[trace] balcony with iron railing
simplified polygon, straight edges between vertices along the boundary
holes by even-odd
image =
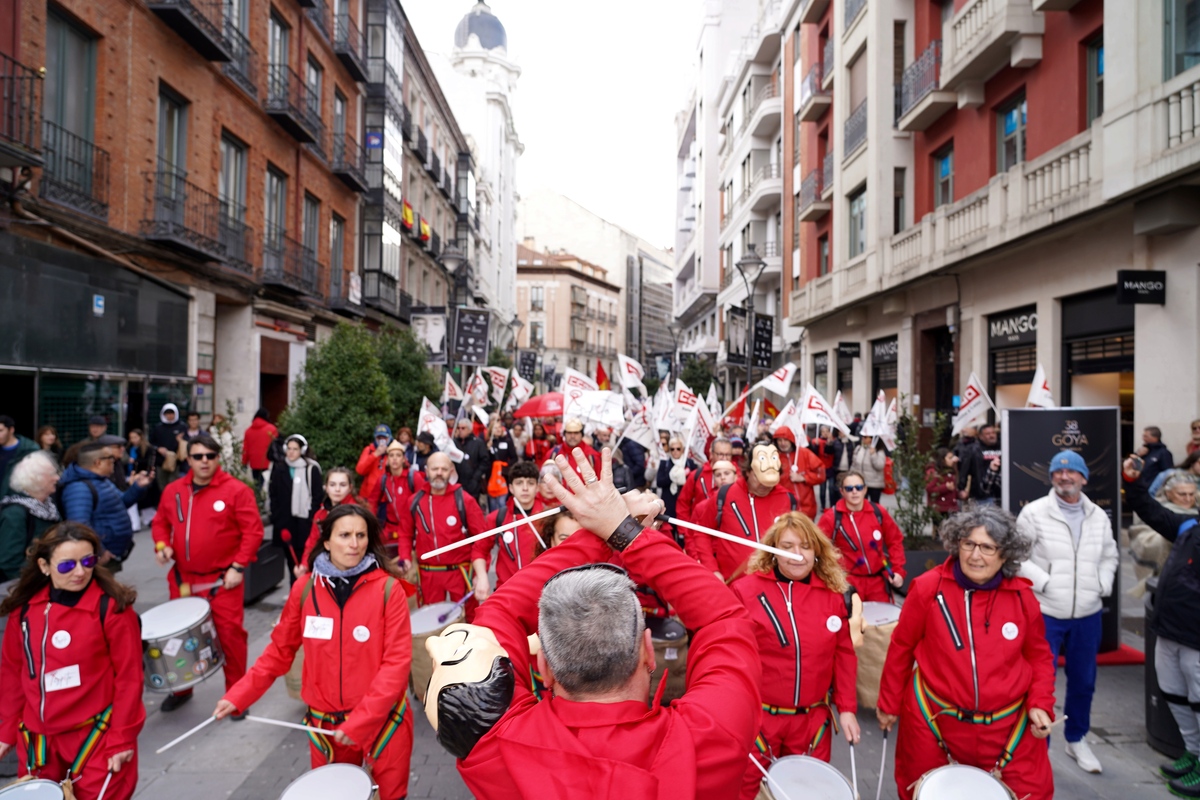
[[[223,259],[227,253],[221,242],[220,224],[222,217],[222,207],[218,197],[187,181],[185,172],[160,159],[158,171],[146,174],[146,216],[142,219],[140,230],[144,238],[201,258]]]
[[[958,105],[956,92],[939,90],[939,75],[941,64],[941,40],[933,40],[921,56],[904,70],[900,87],[899,112],[897,127],[904,131],[923,131],[944,114]]]
[[[799,218],[801,222],[814,222],[825,216],[831,209],[831,203],[822,199],[822,169],[816,167],[802,180],[799,195]]]
[[[41,132],[41,96],[43,79],[40,73],[0,53],[0,167],[39,166],[43,163],[39,139]]]
[[[821,65],[822,73],[821,86],[826,92],[830,91],[833,83],[833,78],[836,71],[835,54],[835,37],[829,35],[823,47]]]
[[[231,59],[222,65],[222,72],[250,96],[257,99],[258,95],[257,74],[258,54],[248,38],[243,32],[227,21],[225,33],[230,46]]]
[[[356,192],[365,193],[369,188],[366,172],[366,152],[349,133],[334,133],[333,138],[333,145],[331,165],[331,170],[343,183]]]
[[[747,198],[750,209],[757,212],[762,212],[778,206],[782,198],[782,169],[780,163],[765,164],[756,171],[748,188]]]
[[[223,0],[150,0],[146,6],[204,58],[209,61],[224,62],[231,60],[231,47],[225,34],[227,5]]]
[[[410,322],[413,305],[413,299],[408,292],[401,290],[399,293],[399,298],[396,313],[397,318],[406,323]]]
[[[413,135],[413,129],[411,113],[406,104],[401,104],[400,125],[401,131],[404,141],[411,146],[414,142]]]
[[[844,159],[848,159],[857,152],[860,147],[864,146],[867,140],[867,111],[868,103],[865,98],[846,120],[844,127]]]
[[[417,131],[417,136],[415,150],[418,155],[422,165],[428,163],[429,149],[428,140],[424,130],[418,126]]]
[[[365,313],[362,304],[362,295],[360,277],[357,273],[331,268],[329,279],[329,291],[327,297],[327,304],[330,309],[349,317],[355,318],[362,317]]]
[[[284,288],[294,292],[311,295],[319,295],[318,284],[319,267],[315,254],[300,242],[287,236],[286,229],[268,223],[262,247],[262,284]]]
[[[849,31],[853,26],[860,14],[866,6],[868,0],[844,0],[844,30]]]
[[[395,313],[397,306],[397,292],[398,282],[397,278],[381,270],[364,270],[362,276],[362,292],[364,304],[388,313]]]
[[[755,97],[753,109],[751,113],[749,129],[754,137],[771,138],[781,125],[781,119],[782,101],[780,97],[778,79],[775,78],[758,90]]]
[[[109,154],[89,141],[73,134],[48,120],[43,123],[42,143],[44,160],[40,191],[40,197],[105,221],[108,212],[109,166]]]
[[[832,150],[824,156],[822,163],[821,196],[822,200],[829,199],[832,195],[834,184],[834,173],[835,165]]]
[[[435,183],[440,182],[441,176],[441,164],[440,159],[436,152],[431,152],[429,160],[425,165],[428,172],[433,178]]]
[[[430,255],[436,259],[439,259],[442,252],[441,242],[441,238],[437,231],[431,231],[431,235],[427,245]]]
[[[832,96],[822,88],[822,65],[817,63],[812,65],[802,80],[800,87],[800,103],[799,114],[801,121],[810,122],[820,119],[832,105]]]
[[[306,9],[306,14],[311,21],[326,41],[331,41],[331,22],[328,8],[323,0],[313,0],[312,5]]]
[[[245,223],[246,215],[246,207],[219,201],[220,214],[218,221],[218,239],[224,251],[224,263],[234,269],[247,275],[254,275],[253,261],[251,249],[254,238],[254,230]]]
[[[325,129],[320,116],[320,99],[303,81],[299,75],[286,64],[269,64],[268,69],[268,84],[266,98],[263,105],[267,113],[298,141],[304,143],[313,143],[323,138]]]
[[[400,116],[405,104],[402,98],[403,90],[403,81],[383,57],[374,57],[367,55],[366,59],[367,77],[367,97],[374,99],[382,99],[391,113]]]
[[[355,24],[348,11],[343,9],[336,18],[333,46],[334,52],[355,82],[364,82],[369,78],[365,62],[366,46],[365,36]]]
[[[454,178],[448,169],[443,171],[442,180],[440,186],[443,195],[453,203],[455,193]]]

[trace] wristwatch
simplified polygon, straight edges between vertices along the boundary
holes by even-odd
[[[607,540],[608,546],[615,551],[620,552],[625,550],[643,530],[643,526],[631,516],[627,516],[617,527]]]

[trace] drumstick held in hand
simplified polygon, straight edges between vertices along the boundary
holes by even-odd
[[[850,759],[852,775],[852,781],[854,792],[854,800],[860,800],[860,795],[858,790],[855,754],[855,747],[853,743],[850,743]]]
[[[113,776],[113,773],[110,769],[107,774],[104,782],[99,793],[97,800],[103,800],[104,796]]]
[[[335,732],[333,730],[318,728],[305,725],[266,718],[250,715],[246,715],[245,719],[256,722],[310,732],[312,732],[329,735]]]
[[[764,768],[755,757],[753,753],[747,755],[753,763],[767,780],[772,789],[772,791],[778,800],[792,800],[779,784],[770,776],[768,771]]]
[[[802,560],[798,554],[770,546],[751,540],[732,535],[724,532],[663,515],[658,515],[658,520],[680,527],[700,532],[744,546],[770,553],[794,561]]]
[[[883,735],[883,743],[881,757],[881,762],[875,800],[880,800],[887,758],[887,752],[888,730],[884,728]]]
[[[206,720],[162,747],[156,750],[156,754],[160,754],[173,747],[202,729],[213,722],[217,721],[217,717],[211,716]]]
[[[441,624],[445,623],[451,616],[455,614],[467,603],[470,598],[474,596],[472,592],[468,592],[464,597],[457,602],[453,607],[442,614],[438,616],[438,623]]]
[[[531,516],[523,517],[501,526],[419,555],[423,561],[451,551],[471,544],[475,542],[492,536],[559,513],[561,507],[556,507]]]

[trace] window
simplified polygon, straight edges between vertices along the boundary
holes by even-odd
[[[160,89],[159,102],[158,155],[161,169],[175,172],[181,175],[186,171],[186,103],[176,95],[163,87]]]
[[[1164,0],[1164,81],[1200,63],[1200,0]]]
[[[1092,42],[1088,47],[1088,120],[1089,124],[1104,113],[1104,46],[1102,36]]]
[[[530,288],[531,296],[531,310],[544,310],[544,287],[540,286],[534,286]]]
[[[336,137],[346,133],[346,119],[347,101],[340,91],[335,89],[333,112],[333,132]]]
[[[934,208],[954,202],[953,186],[954,164],[954,153],[952,142],[941,148],[933,157],[934,167]]]
[[[1025,134],[1027,119],[1027,108],[1025,95],[1023,91],[1016,97],[997,110],[998,137],[998,172],[1004,172],[1025,160]]]
[[[319,240],[320,201],[306,193],[304,197],[302,237],[304,247],[314,256],[318,252]]]
[[[867,99],[868,81],[868,60],[864,51],[849,65],[849,83],[850,95],[849,109],[851,113],[856,109]]]
[[[247,150],[243,144],[227,133],[223,133],[220,142],[220,156],[221,160],[218,191],[221,210],[223,215],[234,221],[243,221],[245,213]]]
[[[823,276],[829,274],[830,270],[830,251],[828,235],[818,238],[818,275]]]
[[[305,85],[306,89],[306,105],[308,113],[318,119],[321,117],[322,82],[323,72],[322,68],[310,55],[306,63]]]
[[[866,252],[866,186],[858,190],[848,197],[849,203],[849,232],[848,257],[852,259]]]
[[[529,347],[536,347],[540,345],[544,345],[544,323],[539,321],[531,321],[529,333]]]
[[[286,232],[286,212],[287,176],[272,167],[268,167],[265,185],[264,227],[266,246],[278,249],[282,247],[282,238]]]
[[[340,276],[343,271],[344,267],[345,221],[335,213],[331,215],[330,236],[330,268],[332,276]]]
[[[801,27],[798,23],[793,32],[792,45],[792,63],[795,64],[800,62],[802,56],[801,39]]]
[[[45,57],[46,77],[44,84],[44,116],[46,120],[69,133],[88,141],[92,140],[93,131],[95,80],[95,40],[51,10],[47,18],[47,37]]]
[[[268,47],[268,64],[273,65],[287,65],[289,61],[288,53],[289,49],[289,28],[285,22],[273,13],[269,16]]]
[[[893,195],[893,233],[898,233],[906,228],[906,168],[894,168]]]

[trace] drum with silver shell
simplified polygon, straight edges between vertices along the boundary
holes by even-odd
[[[0,789],[0,796],[6,800],[63,800],[65,796],[62,786],[57,782],[48,780],[37,779],[33,780],[22,780]]]
[[[319,767],[304,774],[288,785],[278,800],[327,800],[332,797],[341,800],[371,800],[376,794],[371,776],[363,769],[353,764],[335,763]]]
[[[959,800],[964,797],[973,800],[1016,800],[1016,795],[1008,786],[988,772],[972,766],[957,764],[951,764],[930,771],[924,774],[918,782],[913,800]]]
[[[855,795],[850,782],[842,773],[825,761],[805,755],[788,755],[775,760],[767,771],[769,778],[765,780],[758,796],[758,800],[847,800],[854,800]]]
[[[142,636],[146,683],[148,689],[155,692],[174,693],[193,687],[218,670],[224,664],[224,655],[216,633],[209,603],[200,597],[188,597],[169,601],[151,609],[141,616]]]

